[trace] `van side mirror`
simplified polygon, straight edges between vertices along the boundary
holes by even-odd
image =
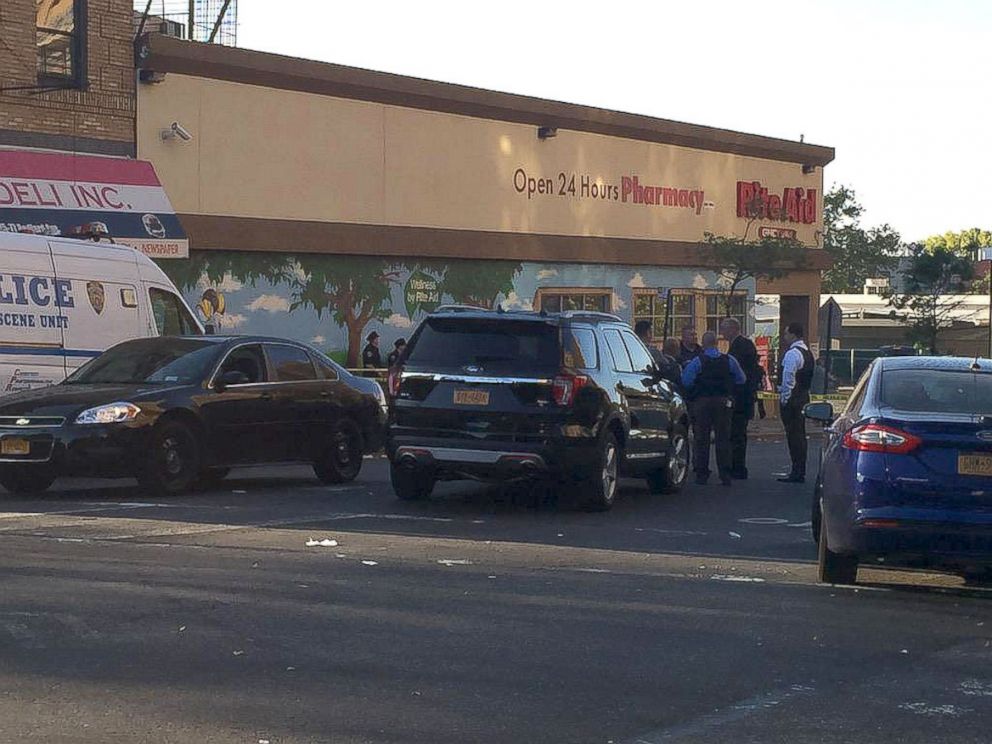
[[[230,386],[237,385],[246,384],[250,382],[248,375],[241,371],[237,370],[228,370],[220,375],[215,384],[215,389],[219,392]]]
[[[820,402],[813,402],[806,405],[803,410],[803,413],[806,418],[826,424],[832,423],[835,417],[832,403],[825,401]]]

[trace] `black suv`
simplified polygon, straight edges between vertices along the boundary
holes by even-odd
[[[393,488],[401,500],[429,497],[437,480],[470,479],[501,482],[533,480],[555,486],[568,484],[588,509],[606,510],[613,506],[620,474],[646,478],[652,492],[677,491],[684,485],[689,468],[688,421],[684,400],[661,378],[646,347],[618,316],[592,312],[505,312],[450,305],[428,316],[413,334],[400,367],[391,371],[389,387],[393,401],[387,445]]]

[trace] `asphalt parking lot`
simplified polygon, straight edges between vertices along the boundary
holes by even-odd
[[[858,588],[815,584],[815,549],[809,533],[810,488],[778,484],[772,476],[786,461],[783,444],[754,444],[751,480],[731,487],[691,485],[679,496],[651,496],[638,481],[626,482],[614,511],[595,515],[573,509],[566,494],[557,504],[473,484],[444,484],[429,503],[399,503],[391,494],[385,460],[369,459],[357,483],[322,487],[303,466],[237,470],[218,490],[148,500],[131,482],[60,481],[43,498],[0,501],[0,562],[4,576],[0,613],[0,741],[148,742],[554,742],[987,741],[992,705],[992,589],[966,587],[955,577],[906,572],[863,571]]]

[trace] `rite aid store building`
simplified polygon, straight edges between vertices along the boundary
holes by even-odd
[[[815,324],[825,254],[817,248],[822,229],[823,168],[834,156],[829,148],[231,48],[198,44],[155,35],[141,43],[137,109],[137,157],[152,162],[189,239],[190,258],[161,261],[206,321],[225,331],[284,335],[310,341],[354,365],[367,333],[378,330],[387,348],[395,337],[407,336],[427,311],[449,302],[531,309],[590,309],[615,312],[629,320],[652,319],[661,335],[666,292],[673,292],[671,327],[714,328],[722,312],[717,299],[719,268],[707,264],[704,235],[741,236],[749,222],[739,202],[766,188],[777,215],[756,221],[758,231],[785,230],[809,247],[803,268],[774,283],[745,283],[734,311],[747,323],[754,292],[781,295],[782,320]]]

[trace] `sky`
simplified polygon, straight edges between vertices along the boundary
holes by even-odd
[[[238,45],[246,48],[790,139],[835,147],[837,157],[825,170],[825,183],[852,186],[865,209],[864,225],[891,224],[907,241],[970,227],[992,227],[992,0],[669,0],[605,2],[394,0],[238,0]]]

